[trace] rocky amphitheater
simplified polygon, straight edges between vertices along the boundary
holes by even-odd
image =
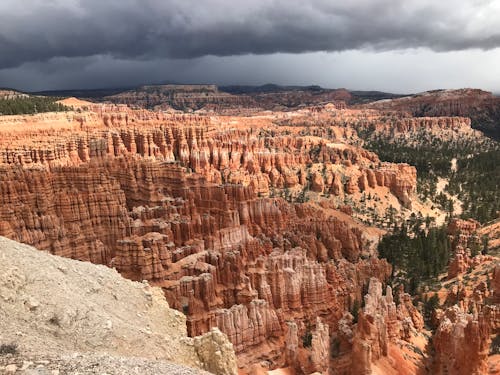
[[[64,100],[72,111],[0,117],[0,237],[0,291],[0,351],[13,351],[0,356],[4,373],[47,374],[99,373],[148,374],[165,373],[268,374],[500,374],[498,355],[489,355],[490,344],[499,328],[500,269],[496,256],[470,257],[465,250],[467,237],[482,229],[472,221],[458,220],[449,225],[450,236],[461,237],[448,271],[449,283],[439,294],[441,299],[456,298],[457,304],[435,314],[437,328],[433,334],[424,324],[422,306],[415,306],[409,293],[386,286],[393,267],[377,255],[376,245],[388,228],[360,221],[352,210],[365,196],[373,197],[373,209],[383,216],[390,205],[401,218],[429,209],[417,198],[417,170],[411,165],[382,162],[376,154],[365,149],[358,134],[368,128],[390,137],[423,130],[459,137],[463,134],[475,134],[468,117],[399,117],[389,125],[382,110],[333,104],[313,105],[284,111],[263,109],[249,113],[220,115],[212,111],[186,113],[171,109],[145,110],[129,104],[93,103],[75,99]],[[489,278],[465,285],[451,282],[466,273],[479,270]]]

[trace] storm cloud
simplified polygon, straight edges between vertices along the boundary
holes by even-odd
[[[322,51],[343,51],[350,50],[383,51],[425,48],[435,51],[457,51],[474,48],[487,50],[500,47],[500,28],[498,24],[500,1],[476,0],[437,1],[433,0],[365,0],[347,1],[325,0],[307,1],[299,0],[45,0],[1,0],[0,5],[0,69],[16,67],[26,63],[36,63],[62,58],[80,58],[103,55],[119,60],[151,61],[161,59],[192,59],[206,56],[265,55],[279,53],[304,53]]]

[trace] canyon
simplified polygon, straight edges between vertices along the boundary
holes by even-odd
[[[401,219],[428,213],[417,195],[417,169],[409,164],[383,162],[376,154],[363,148],[362,134],[368,130],[382,137],[405,137],[425,131],[447,137],[479,136],[467,116],[419,117],[385,108],[349,108],[346,92],[324,93],[316,102],[295,94],[241,96],[218,91],[216,86],[206,85],[197,97],[191,87],[143,88],[147,95],[127,93],[115,96],[117,104],[68,99],[62,101],[72,111],[31,115],[0,116],[0,235],[59,256],[115,268],[124,278],[160,288],[170,307],[184,314],[188,336],[196,337],[220,330],[232,344],[240,374],[256,374],[280,368],[303,374],[319,373],[352,374],[412,374],[416,373],[487,374],[495,365],[496,357],[487,355],[493,335],[498,333],[498,302],[500,274],[497,257],[470,254],[482,228],[476,221],[451,221],[448,231],[454,243],[452,260],[439,294],[443,309],[435,314],[436,330],[433,335],[424,324],[423,309],[402,289],[393,290],[389,285],[393,266],[377,255],[377,243],[390,227],[385,221],[376,227],[358,208],[369,197],[372,211],[383,217],[390,207]],[[460,290],[457,278],[480,271],[477,281]],[[190,113],[178,111],[175,107],[190,108]],[[223,370],[200,366],[218,374]]]

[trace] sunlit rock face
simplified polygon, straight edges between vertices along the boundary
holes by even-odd
[[[436,349],[436,353],[434,365],[434,373],[439,374],[488,374],[488,365],[487,360],[490,344],[490,328],[484,313],[476,314],[468,314],[461,310],[457,305],[446,310],[439,326],[434,336],[433,342]]]

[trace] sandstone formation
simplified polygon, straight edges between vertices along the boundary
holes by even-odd
[[[29,96],[30,95],[25,94],[15,90],[5,89],[0,89],[0,100],[4,99],[5,100],[15,99],[20,98],[25,98]]]
[[[491,287],[493,291],[493,302],[497,305],[500,301],[500,265],[497,265],[494,270],[492,279],[492,283]]]
[[[382,109],[394,109],[407,111],[416,116],[428,115],[429,116],[467,116],[471,108],[475,107],[485,101],[493,99],[492,93],[476,89],[461,89],[459,90],[440,90],[430,91],[406,97],[369,103],[367,106],[371,108]]]
[[[434,364],[433,373],[440,375],[443,374],[458,375],[467,374],[484,374],[488,373],[487,359],[490,345],[490,329],[485,318],[483,312],[478,315],[468,314],[464,312],[457,306],[446,310],[439,326],[434,336],[433,341],[436,353],[434,360]]]
[[[375,125],[375,131],[388,135],[405,134],[405,133],[432,132],[453,131],[463,133],[467,133],[471,125],[471,119],[464,117],[420,117],[416,118],[412,117],[403,117],[399,118],[396,118],[396,121],[382,122]]]
[[[105,99],[114,103],[140,107],[159,110],[167,110],[172,108],[186,110],[197,110],[207,105],[223,103],[227,105],[232,105],[237,106],[243,103],[238,97],[219,91],[216,85],[150,85],[140,87],[134,90],[127,91],[106,97]]]
[[[233,345],[228,341],[227,337],[216,328],[213,328],[211,331],[203,335],[194,338],[194,346],[197,355],[206,370],[215,374],[234,374],[237,368],[236,359],[234,352]]]
[[[500,278],[498,258],[490,255],[486,256],[481,255],[471,258],[469,253],[461,252],[459,247],[458,254],[452,260],[449,267],[448,279],[443,282],[442,289],[434,294],[439,297],[441,307],[433,312],[433,324],[436,328],[432,341],[435,354],[430,365],[431,373],[442,374],[485,374],[496,373],[500,367],[493,342],[500,332],[499,283]],[[453,220],[450,224],[448,229],[455,239],[455,245],[467,243],[477,234],[478,223],[472,220]],[[460,270],[454,277],[454,270]],[[467,267],[456,267],[463,264]],[[462,263],[456,260],[461,259]]]
[[[452,246],[453,255],[448,268],[448,278],[450,279],[466,272],[471,268],[484,261],[491,261],[491,257],[485,256],[481,254],[482,246],[478,233],[480,226],[479,222],[472,219],[466,220],[456,219],[452,219],[449,224],[447,230]]]
[[[309,88],[292,88],[288,89],[279,87],[266,89],[262,91],[239,92],[238,87],[219,88],[214,85],[149,85],[126,91],[103,98],[105,100],[113,103],[158,110],[167,110],[174,109],[186,111],[200,111],[221,114],[231,114],[254,113],[264,110],[293,110],[299,106],[312,105],[329,102],[334,104],[337,109],[346,108],[346,102],[352,100],[352,95],[346,90],[341,89],[337,90],[322,89],[313,87]]]
[[[391,288],[387,286],[385,296],[382,292],[382,284],[376,279],[371,279],[368,292],[365,296],[365,306],[359,313],[352,340],[351,373],[356,374],[373,374],[373,364],[390,355],[389,347],[404,341],[411,344],[411,340],[423,327],[423,319],[418,310],[413,305],[408,294],[400,293],[398,306],[394,301]],[[423,364],[421,357],[419,362],[410,364],[411,372],[405,371],[403,367],[399,369],[399,373],[412,373]]]
[[[330,353],[330,340],[329,329],[328,325],[323,324],[318,317],[315,330],[312,334],[312,351],[311,360],[314,372],[324,373],[328,373],[329,369]]]

